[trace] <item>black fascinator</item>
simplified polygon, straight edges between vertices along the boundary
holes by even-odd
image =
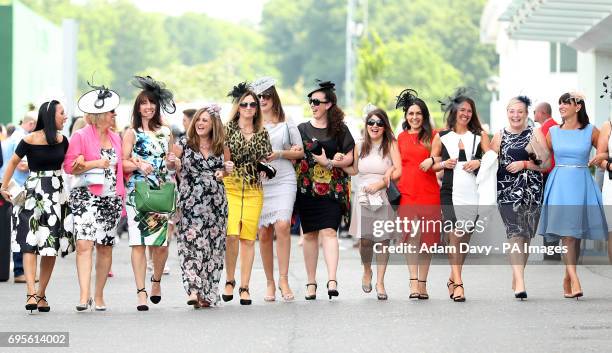
[[[418,97],[418,92],[412,89],[408,88],[404,90],[397,96],[397,100],[395,108],[397,109],[402,108],[405,113],[409,107],[412,106]]]
[[[452,96],[449,96],[442,100],[437,100],[441,105],[441,109],[445,112],[449,112],[452,108],[452,107],[457,105],[469,98],[469,95],[475,93],[474,89],[466,87],[458,87]]]
[[[600,98],[605,98],[606,96],[612,99],[612,92],[610,80],[610,75],[606,75],[603,79],[602,84],[603,87],[602,88],[603,90],[600,96]],[[611,175],[612,177],[612,174],[610,174]]]
[[[530,107],[532,102],[531,101],[529,97],[523,95],[519,95],[516,99],[525,104],[526,107]]]
[[[246,81],[240,83],[232,88],[232,90],[228,93],[227,97],[232,97],[232,101],[233,103],[237,103],[240,98],[249,90],[249,85]]]
[[[327,90],[332,92],[335,91],[335,83],[334,83],[330,81],[323,81],[319,79],[315,79],[315,86],[307,95],[309,98],[315,92]]]
[[[143,76],[134,76],[132,83],[134,86],[145,91],[148,91],[154,94],[158,99],[160,106],[165,112],[169,114],[173,114],[176,110],[176,106],[173,100],[173,93],[169,90],[165,88],[165,84],[162,82],[154,80],[151,76],[141,77]]]

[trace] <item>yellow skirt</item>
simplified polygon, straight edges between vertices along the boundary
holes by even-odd
[[[227,236],[239,236],[240,239],[251,240],[256,240],[258,228],[258,223],[263,205],[263,189],[259,186],[255,186],[247,184],[240,178],[230,176],[223,179],[224,181],[229,212],[228,213]]]

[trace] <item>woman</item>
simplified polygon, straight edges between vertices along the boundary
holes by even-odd
[[[404,113],[403,130],[398,137],[398,142],[402,165],[402,173],[398,185],[401,195],[399,213],[402,218],[430,221],[440,221],[440,189],[435,171],[431,169],[436,159],[431,157],[432,141],[436,133],[432,127],[429,109],[424,101],[417,97],[417,92],[409,88],[400,93],[395,108],[402,108]],[[410,293],[409,298],[425,300],[429,299],[426,286],[427,279],[432,257],[430,252],[420,251],[422,245],[424,244],[428,247],[436,245],[440,239],[440,229],[429,226],[413,233],[413,237],[406,234],[405,238],[412,247],[420,250],[406,254],[410,276]]]
[[[443,230],[449,232],[449,246],[457,251],[448,253],[451,271],[447,285],[450,297],[456,302],[464,302],[465,298],[462,277],[462,269],[466,254],[459,251],[462,243],[469,243],[470,237],[476,227],[478,203],[478,197],[475,173],[480,166],[480,158],[489,148],[489,139],[478,118],[474,101],[466,95],[466,89],[459,89],[442,106],[446,113],[447,130],[439,132],[433,139],[431,157],[441,157],[441,162],[436,162],[433,168],[434,171],[444,170],[440,194],[444,221]]]
[[[598,129],[589,123],[584,97],[581,93],[572,92],[561,95],[559,99],[559,111],[564,124],[550,128],[546,138],[548,147],[555,155],[555,166],[549,175],[544,191],[542,212],[538,226],[537,233],[546,237],[550,240],[560,239],[567,252],[562,255],[565,265],[565,276],[563,280],[564,298],[577,298],[584,296],[577,272],[577,263],[582,239],[601,240],[607,239],[608,228],[603,210],[601,193],[590,173],[588,166],[591,148],[597,144],[599,133]]]
[[[507,107],[508,126],[495,134],[491,143],[491,149],[499,155],[499,167],[497,173],[497,203],[506,231],[506,235],[511,246],[510,259],[512,270],[512,287],[515,297],[522,300],[527,298],[524,280],[524,271],[530,253],[523,251],[535,234],[535,230],[539,216],[541,205],[543,186],[543,178],[540,166],[535,164],[543,162],[532,155],[533,162],[528,153],[529,146],[537,140],[544,141],[539,131],[528,125],[528,109],[531,103],[528,97],[518,96],[510,100]]]
[[[285,116],[273,79],[265,77],[255,81],[252,85],[254,91],[258,96],[265,127],[268,132],[273,151],[266,159],[277,171],[276,176],[272,179],[262,181],[264,194],[264,200],[259,223],[259,240],[260,252],[267,281],[265,301],[275,301],[275,293],[273,239],[276,238],[279,273],[279,289],[283,300],[290,301],[295,298],[289,285],[288,277],[291,243],[290,227],[297,187],[295,170],[291,161],[303,158],[303,146],[297,126]]]
[[[267,130],[263,126],[263,121],[257,95],[249,89],[246,83],[241,83],[228,94],[233,97],[233,106],[230,116],[230,122],[225,126],[226,145],[229,149],[234,167],[232,174],[224,179],[229,209],[227,228],[226,275],[225,293],[221,296],[225,302],[233,300],[233,290],[235,286],[235,272],[238,254],[240,247],[241,277],[239,292],[241,306],[253,303],[250,298],[249,285],[254,258],[254,245],[257,234],[257,229],[263,203],[262,177],[258,171],[262,162],[273,152]]]
[[[162,124],[161,117],[161,109],[170,114],[176,109],[172,100],[172,93],[164,88],[163,83],[157,82],[148,76],[144,78],[136,75],[134,85],[142,89],[135,101],[132,116],[132,127],[125,132],[123,142],[123,168],[126,173],[131,173],[126,186],[127,201],[126,206],[128,225],[129,244],[132,248],[132,254],[131,259],[137,288],[138,302],[137,311],[148,311],[147,299],[148,294],[145,288],[146,260],[145,247],[150,245],[153,250],[154,271],[151,277],[152,286],[151,291],[151,302],[155,304],[159,303],[161,299],[161,289],[160,284],[164,267],[168,256],[168,247],[167,234],[169,214],[137,211],[135,203],[135,182],[140,181],[146,181],[151,187],[155,188],[171,179],[169,170],[173,170],[176,165],[175,155],[167,150],[172,144],[172,138],[170,129]]]
[[[218,290],[225,254],[227,203],[222,179],[226,172],[231,172],[232,165],[228,148],[224,146],[224,133],[220,115],[220,106],[211,103],[198,110],[190,122],[186,135],[179,140],[176,156],[180,161],[181,168],[179,174],[180,181],[178,205],[182,213],[178,223],[178,250],[182,272],[183,285],[188,297],[187,304],[196,308],[216,305],[219,298]]]
[[[75,182],[68,198],[77,250],[77,268],[80,290],[80,300],[75,309],[80,312],[91,308],[93,301],[90,294],[93,249],[96,248],[95,310],[100,311],[106,310],[103,292],[112,262],[112,250],[115,243],[116,231],[123,206],[123,198],[125,194],[123,175],[121,138],[111,130],[116,116],[115,110],[119,105],[120,98],[117,93],[102,86],[83,95],[78,102],[79,109],[87,114],[89,125],[73,133],[63,165],[65,172],[74,175]],[[103,174],[102,184],[85,182],[90,174],[97,171]]]
[[[391,208],[386,191],[391,179],[397,180],[402,172],[401,160],[397,144],[386,112],[381,109],[375,109],[368,113],[365,120],[366,126],[363,143],[353,148],[353,165],[343,170],[350,175],[358,175],[358,185],[354,185],[358,202],[353,204],[349,233],[359,240],[359,246],[361,258],[364,269],[362,288],[367,294],[372,290],[371,281],[373,276],[371,267],[374,243],[381,243],[387,246],[390,241],[389,236],[378,237],[373,231],[371,224],[376,220],[391,220],[394,212],[389,212]],[[384,285],[384,280],[389,254],[385,252],[376,254],[377,275],[376,284],[377,300],[384,300],[388,298]]]
[[[339,253],[337,231],[343,216],[348,218],[350,210],[348,185],[349,177],[341,168],[350,166],[353,162],[353,150],[355,142],[348,128],[344,123],[344,112],[338,107],[334,83],[318,81],[317,87],[308,94],[310,107],[314,118],[298,126],[305,149],[305,156],[296,167],[298,184],[298,189],[296,203],[304,235],[303,248],[306,269],[308,278],[306,300],[316,299],[316,272],[320,238],[327,267],[328,280],[327,285],[329,299],[338,295],[336,275]]]
[[[35,129],[20,142],[8,163],[2,181],[1,195],[8,201],[12,200],[7,188],[17,166],[23,158],[27,156],[30,173],[25,185],[26,195],[24,205],[14,205],[12,221],[13,251],[23,253],[23,263],[27,286],[26,311],[50,312],[50,307],[46,297],[46,289],[52,273],[57,255],[64,256],[74,251],[74,241],[71,234],[64,229],[64,221],[68,212],[67,200],[61,168],[69,144],[67,138],[60,133],[67,119],[62,105],[56,100],[41,104]],[[39,285],[35,290],[35,283],[38,255],[41,255]]]

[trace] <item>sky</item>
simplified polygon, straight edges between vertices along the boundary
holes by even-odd
[[[130,0],[143,11],[161,12],[170,15],[180,15],[186,12],[204,13],[212,17],[231,21],[236,23],[241,22],[248,22],[256,24],[260,22],[262,9],[265,0]]]

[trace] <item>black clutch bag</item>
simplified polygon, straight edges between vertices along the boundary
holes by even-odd
[[[317,155],[321,155],[322,154],[322,150],[323,148],[321,144],[317,139],[313,138],[312,140],[313,140],[312,144],[306,149],[313,154]]]
[[[391,181],[388,188],[386,190],[387,196],[390,204],[396,211],[400,203],[401,194],[395,182]]]
[[[263,172],[265,173],[267,178],[270,179],[274,178],[276,174],[276,169],[272,166],[270,164],[263,162],[258,162],[257,165],[257,172]]]

